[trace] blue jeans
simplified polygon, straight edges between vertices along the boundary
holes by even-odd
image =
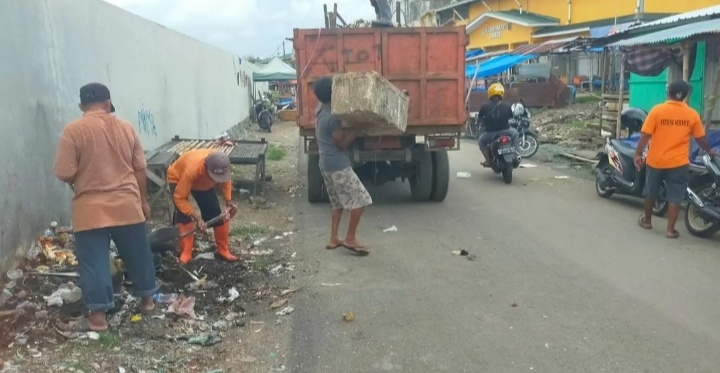
[[[152,296],[158,289],[155,279],[155,267],[149,243],[145,222],[131,225],[102,228],[74,233],[75,241],[75,252],[79,265],[78,269],[83,297],[86,308],[90,311],[107,311],[114,308],[113,288],[111,279],[110,256],[110,239],[114,241],[132,283],[132,293],[137,297]]]

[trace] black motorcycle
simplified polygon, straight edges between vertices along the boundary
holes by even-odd
[[[688,232],[697,237],[708,238],[712,236],[720,230],[720,157],[705,154],[701,159],[708,173],[691,180],[691,186],[687,188],[686,196],[688,201],[685,217],[685,224]],[[696,193],[690,188],[692,187],[698,192]]]
[[[539,148],[539,133],[531,127],[530,112],[526,109],[522,100],[521,102],[512,105],[513,117],[510,121],[511,126],[517,129],[519,136],[518,147],[517,151],[520,156],[525,159],[530,158],[538,152]]]
[[[516,156],[516,150],[509,134],[501,132],[493,138],[490,144],[490,168],[497,174],[502,174],[503,181],[507,184],[511,184],[513,170],[518,167],[521,161],[521,157]]]
[[[261,99],[256,101],[254,105],[254,109],[255,115],[259,128],[269,133],[271,130],[273,123],[272,113],[268,110],[265,102]]]
[[[603,198],[610,198],[614,193],[642,198],[646,180],[646,169],[644,165],[639,171],[634,164],[634,157],[636,149],[619,140],[607,138],[604,150],[597,154],[599,162],[593,171],[596,177],[596,193]],[[666,199],[666,188],[663,182],[653,209],[654,215],[662,216],[667,212],[668,206]],[[621,113],[621,121],[636,121],[638,113],[634,111]]]

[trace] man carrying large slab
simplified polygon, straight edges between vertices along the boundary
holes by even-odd
[[[327,77],[317,80],[313,85],[314,92],[320,103],[316,111],[316,135],[320,156],[319,165],[332,208],[331,237],[325,249],[335,249],[342,246],[360,255],[370,254],[356,238],[356,233],[364,208],[372,204],[372,199],[353,169],[348,149],[357,137],[355,133],[342,127],[342,122],[332,115],[332,78]],[[345,239],[341,241],[338,237],[338,232],[343,210],[350,211],[350,220],[348,229]]]

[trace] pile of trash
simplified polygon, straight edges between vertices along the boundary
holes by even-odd
[[[289,247],[289,237],[295,232],[280,232],[265,227],[244,235],[238,233],[230,236],[231,249],[243,259],[233,264],[216,259],[214,255],[214,239],[203,233],[196,234],[196,257],[186,266],[180,266],[173,252],[154,257],[159,291],[154,297],[158,311],[148,316],[139,312],[139,300],[131,295],[132,284],[125,275],[122,261],[111,253],[115,308],[108,313],[108,321],[112,330],[121,331],[124,337],[135,337],[145,340],[159,340],[203,346],[211,346],[220,342],[224,331],[245,325],[245,315],[256,312],[246,307],[269,307],[281,317],[294,311],[288,304],[288,296],[298,289],[275,288],[272,279],[287,279],[295,268],[292,262],[296,253],[286,255],[282,247]],[[55,324],[83,316],[86,311],[82,299],[82,290],[78,285],[77,260],[73,252],[74,242],[72,227],[59,227],[55,221],[27,252],[27,257],[17,268],[0,275],[0,347],[42,350],[42,346],[58,345],[65,341],[97,339],[98,333],[78,333],[61,331]],[[267,298],[275,299],[272,304],[263,302]]]
[[[544,110],[534,113],[532,118],[533,126],[539,129],[542,142],[562,145],[568,147],[574,148],[595,150],[602,145],[603,141],[600,135],[600,120],[601,111],[597,102],[575,103],[563,108],[551,109]]]

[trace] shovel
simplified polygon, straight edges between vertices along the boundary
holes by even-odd
[[[154,231],[149,234],[148,237],[150,244],[151,250],[153,253],[157,253],[175,250],[177,245],[177,241],[180,239],[195,233],[198,229],[197,225],[192,230],[182,233],[180,233],[179,227],[172,227],[162,228]],[[207,227],[214,224],[225,218],[228,212],[226,212],[206,222]]]

